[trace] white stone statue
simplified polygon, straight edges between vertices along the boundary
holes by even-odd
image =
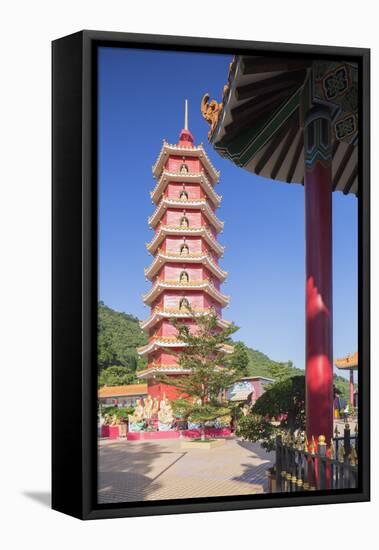
[[[136,406],[133,414],[128,416],[129,421],[130,423],[134,423],[142,421],[144,417],[144,407],[143,407],[141,399],[137,399],[136,402]]]
[[[158,413],[158,419],[160,423],[165,425],[169,425],[173,422],[174,418],[172,408],[166,396],[164,396],[160,403],[160,409]]]
[[[148,395],[144,402],[144,418],[148,420],[150,420],[152,416],[153,412],[153,400],[150,395]]]

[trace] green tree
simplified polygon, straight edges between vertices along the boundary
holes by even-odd
[[[347,401],[349,398],[349,384],[348,380],[340,376],[336,375],[333,376],[333,381],[335,389],[337,390],[337,394],[342,398],[346,399]]]
[[[252,410],[253,414],[256,414],[270,418],[274,417],[278,418],[284,415],[281,421],[281,427],[291,430],[304,429],[305,425],[305,376],[295,376],[274,384],[261,395],[254,405]]]
[[[224,391],[246,373],[248,359],[245,347],[240,343],[233,346],[230,336],[239,328],[232,324],[226,328],[219,328],[216,312],[206,315],[198,315],[188,308],[196,327],[195,331],[190,331],[189,325],[173,318],[172,323],[177,330],[177,339],[183,343],[183,350],[179,353],[171,353],[176,356],[179,366],[186,371],[186,375],[176,379],[165,376],[160,376],[159,380],[176,387],[181,394],[181,398],[173,402],[174,410],[184,418],[200,424],[202,429],[202,440],[205,436],[205,423],[229,414],[231,408],[223,395]]]
[[[286,363],[274,361],[267,356],[263,353],[257,350],[247,347],[246,349],[248,357],[248,361],[247,374],[250,376],[259,376],[275,378],[273,374],[274,374],[276,369],[280,369],[282,365],[287,365],[292,369],[291,374],[293,376],[299,374],[303,374],[304,371],[295,367],[291,361],[289,361]]]
[[[284,429],[294,431],[298,429],[303,430],[305,427],[305,376],[294,376],[271,385],[257,400],[252,409],[252,414],[240,419],[237,431],[237,434],[248,440],[256,442],[260,442],[265,449],[270,450],[274,448],[276,435]]]
[[[125,385],[140,382],[136,378],[135,373],[130,371],[127,367],[119,366],[111,366],[102,370],[98,377],[98,386],[101,387],[105,385],[108,386],[112,386]]]
[[[268,367],[270,375],[274,380],[276,382],[281,382],[289,378],[294,376],[296,374],[296,370],[294,369],[292,361],[288,361],[287,363],[271,362]]]

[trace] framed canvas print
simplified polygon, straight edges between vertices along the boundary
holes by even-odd
[[[365,501],[369,500],[369,366],[369,50],[362,49],[85,31],[53,41],[53,508],[83,519]]]

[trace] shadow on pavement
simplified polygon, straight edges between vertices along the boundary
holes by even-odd
[[[244,464],[240,464],[244,469],[243,473],[233,478],[234,481],[238,481],[246,483],[250,483],[261,487],[263,492],[267,492],[268,488],[267,470],[272,466],[275,458],[275,453],[264,450],[259,443],[255,443],[243,440],[236,440],[238,445],[254,453],[248,458],[252,458],[252,463]],[[259,460],[259,464],[253,464],[253,462]]]
[[[176,450],[172,451],[163,449],[161,445],[150,442],[137,443],[125,442],[101,446],[99,450],[98,495],[98,503],[117,502],[133,502],[146,500],[153,493],[162,487],[161,483],[156,480],[186,454]]]

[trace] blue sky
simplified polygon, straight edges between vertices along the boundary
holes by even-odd
[[[185,99],[189,99],[189,127],[198,143],[203,142],[212,161],[222,175],[216,191],[224,196],[218,215],[226,224],[219,240],[226,246],[222,267],[230,273],[222,291],[231,296],[230,307],[224,310],[224,317],[235,322],[241,328],[234,336],[276,360],[292,360],[297,367],[304,369],[304,195],[302,186],[283,184],[255,176],[223,159],[209,146],[207,138],[208,126],[201,117],[200,102],[205,91],[218,100],[227,77],[230,56],[111,48],[100,48],[99,56],[99,298],[112,308],[146,318],[150,310],[143,305],[141,295],[151,284],[145,281],[143,269],[152,261],[144,246],[153,236],[146,219],[154,210],[149,194],[154,185],[151,169],[158,155],[164,138],[175,144],[183,124]],[[356,197],[333,193],[334,357],[341,356],[357,350],[357,202]]]

